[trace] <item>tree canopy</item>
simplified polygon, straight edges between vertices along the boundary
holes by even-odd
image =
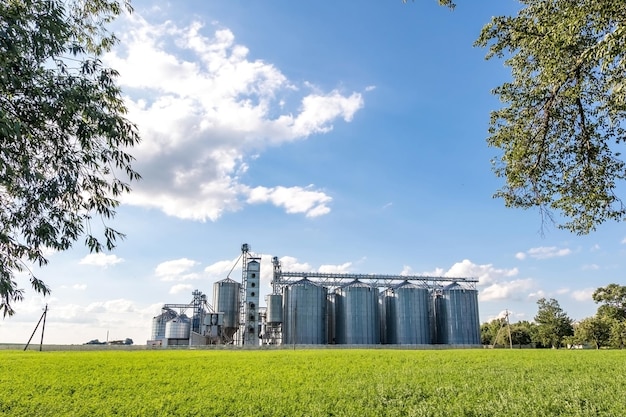
[[[4,316],[14,314],[12,303],[22,299],[24,291],[18,284],[16,274],[27,274],[34,290],[47,295],[49,287],[32,273],[31,265],[45,265],[47,251],[64,251],[82,236],[91,251],[110,250],[123,235],[105,224],[114,215],[118,202],[117,197],[129,190],[129,182],[140,177],[132,168],[133,157],[126,150],[140,141],[136,127],[124,117],[126,110],[116,81],[116,70],[104,67],[99,57],[118,41],[105,26],[131,5],[112,0],[8,0],[0,3],[0,307]]]
[[[527,208],[538,207],[544,218],[553,218],[552,213],[557,212],[566,220],[558,226],[579,234],[589,233],[606,220],[624,221],[626,210],[616,191],[626,177],[626,167],[621,155],[626,135],[624,121],[626,114],[626,2],[610,0],[520,0],[523,5],[517,16],[495,16],[483,29],[475,45],[490,48],[486,58],[505,58],[505,63],[511,70],[512,80],[495,88],[494,92],[504,104],[502,108],[491,113],[488,144],[503,151],[501,156],[493,161],[495,174],[505,180],[505,185],[494,195],[503,199],[507,207]]]
[[[537,335],[539,340],[543,346],[550,346],[554,348],[559,348],[564,337],[574,335],[572,321],[567,314],[560,306],[557,300],[552,298],[548,299],[542,298],[537,301],[538,310],[534,320],[537,325]]]

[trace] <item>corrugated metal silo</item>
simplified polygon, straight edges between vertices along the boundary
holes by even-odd
[[[282,323],[283,319],[283,308],[282,303],[283,299],[282,295],[278,294],[270,294],[265,297],[267,307],[266,318],[267,323],[274,324]]]
[[[480,326],[478,306],[478,294],[477,290],[464,288],[457,283],[452,283],[441,290],[435,299],[435,318],[437,329],[437,336],[438,342],[443,344],[476,345],[480,345]]]
[[[153,318],[151,340],[163,339],[165,336],[165,331],[166,323],[171,320],[177,317],[177,313],[169,308],[164,308],[161,314]]]
[[[283,344],[326,344],[327,338],[326,329],[327,289],[312,282],[306,279],[304,279],[283,288]]]
[[[165,328],[165,339],[189,339],[190,335],[191,323],[190,319],[185,315],[181,315],[167,322]]]
[[[241,284],[229,278],[215,282],[213,288],[213,308],[218,312],[223,312],[224,314],[223,332],[228,338],[232,337],[239,327],[240,297],[240,292]]]
[[[339,344],[380,344],[380,326],[378,298],[378,289],[362,282],[356,280],[351,283],[337,289],[336,292],[336,342]]]
[[[327,340],[329,344],[336,344],[336,339],[335,316],[336,316],[335,309],[336,304],[335,303],[336,295],[333,293],[329,293],[327,296],[327,316],[326,320],[327,332]]]
[[[386,338],[387,343],[394,344],[431,344],[429,308],[430,299],[428,289],[422,286],[405,281],[405,282],[395,287],[387,289],[384,294],[383,301],[385,314]]]

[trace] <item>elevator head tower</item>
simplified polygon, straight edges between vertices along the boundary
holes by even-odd
[[[259,326],[260,274],[260,267],[261,257],[251,254],[249,245],[244,243],[241,248],[242,254],[242,275],[241,298],[242,309],[241,310],[240,330],[242,337],[240,339],[243,345],[256,346],[260,345],[259,338]]]

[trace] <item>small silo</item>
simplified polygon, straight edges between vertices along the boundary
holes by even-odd
[[[266,322],[269,324],[278,324],[282,323],[283,319],[283,308],[282,304],[283,298],[281,294],[268,294],[265,299],[267,307],[266,316]]]
[[[445,287],[440,291],[436,293],[434,302],[435,310],[435,318],[438,343],[454,345],[480,345],[480,327],[478,305],[478,290],[465,288],[455,282]]]
[[[380,327],[378,293],[378,289],[362,282],[356,280],[351,283],[341,287],[336,290],[335,308],[336,340],[338,344],[380,344]]]
[[[166,323],[171,320],[177,317],[177,313],[169,308],[163,308],[161,314],[153,318],[151,340],[157,340],[165,338],[165,331]]]
[[[241,284],[229,278],[215,282],[213,288],[213,306],[216,312],[224,312],[223,321],[223,333],[228,338],[232,338],[239,326],[240,298],[240,292]]]
[[[186,315],[182,314],[177,317],[167,322],[165,328],[165,339],[189,339],[190,335],[191,321]]]
[[[327,289],[310,281],[305,278],[283,288],[283,344],[327,344],[326,322],[327,318],[326,312],[327,306]]]
[[[430,344],[431,342],[429,307],[430,300],[428,288],[407,281],[395,287],[389,288],[385,291],[382,300],[383,304],[385,331],[385,335],[384,340],[390,344]]]

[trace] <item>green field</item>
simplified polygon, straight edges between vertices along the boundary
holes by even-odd
[[[231,351],[227,350],[63,351],[47,352],[8,350],[0,352],[0,416],[366,416],[626,416],[626,351],[502,350],[358,350],[321,349],[317,350],[289,350]]]

